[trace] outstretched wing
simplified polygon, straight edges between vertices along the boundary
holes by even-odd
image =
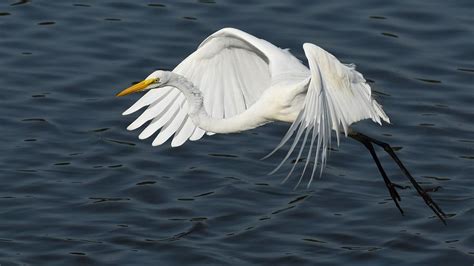
[[[349,125],[363,119],[371,119],[381,125],[381,119],[389,123],[389,119],[381,107],[371,96],[371,88],[366,82],[361,73],[357,72],[354,66],[343,64],[331,54],[314,44],[304,43],[303,48],[309,64],[311,75],[307,85],[307,92],[303,108],[278,146],[272,153],[283,146],[296,132],[294,140],[287,155],[281,163],[274,171],[278,170],[294,151],[299,141],[303,138],[295,163],[285,180],[290,177],[309,139],[309,147],[303,172],[296,186],[300,184],[312,156],[314,156],[314,166],[308,185],[312,182],[319,158],[321,162],[320,168],[322,173],[327,157],[327,151],[330,146],[332,129],[336,131],[337,140],[339,145],[339,132],[342,128],[347,137]]]
[[[269,63],[280,58],[273,55],[280,53],[288,56],[286,52],[261,39],[255,37],[239,30],[227,28],[214,33],[201,43],[197,50],[177,66],[173,71],[188,78],[195,86],[201,90],[204,98],[204,107],[211,116],[217,118],[228,118],[243,112],[256,102],[265,89],[269,88],[273,71]],[[186,100],[183,94],[174,87],[165,87],[158,90],[151,90],[132,106],[122,114],[126,115],[132,113],[148,105],[148,108],[126,129],[133,130],[152,120],[138,137],[142,139],[148,138],[156,132],[161,129],[160,133],[156,137],[153,142],[154,146],[161,144],[174,135],[171,143],[173,147],[182,145],[187,139],[194,140],[200,139],[206,132],[196,126],[188,116]]]

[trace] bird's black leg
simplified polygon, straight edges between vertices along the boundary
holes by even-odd
[[[356,140],[360,142],[368,149],[378,168],[385,182],[386,186],[389,191],[391,197],[394,202],[401,213],[403,215],[404,213],[402,209],[399,204],[399,201],[401,201],[401,199],[395,187],[399,187],[399,186],[391,182],[387,175],[386,174],[376,154],[373,146],[371,142],[360,136],[356,134],[351,134],[350,136]]]
[[[400,160],[390,145],[384,142],[380,141],[359,132],[352,131],[349,136],[363,143],[367,147],[367,143],[372,143],[377,145],[383,148],[392,158],[397,164],[406,177],[408,178],[417,191],[420,196],[422,197],[425,202],[439,218],[446,225],[445,219],[446,215],[436,203],[432,199],[428,193],[424,190],[412,176]],[[376,161],[377,165],[380,171],[379,161],[378,163],[376,159]],[[373,152],[371,150],[371,155]]]

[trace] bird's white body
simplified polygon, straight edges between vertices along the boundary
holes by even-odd
[[[309,65],[309,69],[287,50],[279,48],[268,42],[236,29],[226,28],[213,34],[201,43],[197,50],[179,64],[172,72],[155,71],[145,79],[150,80],[143,89],[151,90],[124,113],[124,115],[132,113],[146,106],[147,108],[127,129],[133,130],[151,121],[140,135],[140,139],[148,138],[161,128],[152,145],[160,145],[173,136],[171,146],[180,146],[187,140],[198,140],[205,134],[242,132],[275,121],[292,123],[289,131],[275,150],[281,147],[295,134],[294,142],[282,163],[288,158],[302,137],[302,142],[298,155],[298,160],[302,155],[305,145],[309,143],[304,172],[312,155],[316,163],[320,157],[323,166],[326,159],[326,152],[330,143],[332,131],[348,133],[349,125],[360,120],[369,118],[378,123],[382,120],[390,122],[379,104],[372,98],[370,87],[353,66],[340,63],[336,58],[316,45],[307,43],[303,46]],[[317,165],[315,162],[310,183]],[[154,80],[162,80],[154,85]]]
[[[257,103],[261,101],[261,106],[266,106],[265,111],[266,112],[265,117],[272,121],[279,121],[293,123],[303,108],[306,91],[304,84],[301,80],[294,80],[286,81],[282,80],[274,85],[264,92]]]

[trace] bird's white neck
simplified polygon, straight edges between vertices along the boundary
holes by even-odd
[[[216,133],[230,133],[239,132],[255,128],[271,121],[270,120],[264,119],[263,116],[255,115],[252,109],[255,109],[255,105],[251,107],[242,113],[229,118],[212,118],[207,112],[204,107],[204,99],[200,90],[195,87],[193,83],[183,76],[169,71],[170,78],[166,85],[174,87],[181,91],[184,95],[188,104],[188,114],[196,126],[206,131]]]

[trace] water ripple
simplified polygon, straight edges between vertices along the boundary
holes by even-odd
[[[100,1],[44,1],[13,0],[0,3],[0,49],[2,77],[0,84],[3,94],[0,98],[2,137],[0,203],[2,219],[0,223],[0,265],[50,265],[154,265],[158,261],[167,265],[207,264],[328,265],[379,265],[394,264],[447,265],[472,265],[474,251],[474,239],[471,228],[474,217],[473,178],[473,104],[472,83],[474,44],[471,1],[389,2],[371,0],[357,1],[266,1],[253,0],[143,1],[108,0]],[[136,133],[125,130],[133,118],[120,115],[139,95],[121,99],[114,96],[119,89],[141,79],[154,69],[173,69],[211,32],[227,26],[241,28],[291,51],[306,63],[301,46],[304,42],[316,43],[347,63],[354,62],[367,79],[392,121],[391,125],[380,126],[367,122],[357,123],[357,129],[390,143],[415,177],[449,215],[448,226],[442,225],[427,208],[414,189],[399,189],[405,214],[401,216],[388,195],[383,181],[370,157],[359,144],[343,138],[339,147],[333,146],[325,173],[310,188],[293,190],[294,183],[280,184],[290,165],[276,175],[267,176],[278,161],[278,155],[266,161],[258,160],[275,147],[289,126],[278,123],[240,134],[207,136],[178,148],[150,146],[151,141],[139,141]],[[411,185],[381,149],[379,154],[389,176],[404,188]]]

